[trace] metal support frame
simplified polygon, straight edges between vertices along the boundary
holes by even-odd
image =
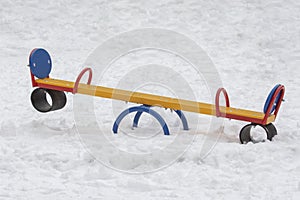
[[[177,114],[181,121],[183,126],[183,130],[189,130],[188,123],[186,118],[184,114],[181,110],[174,110],[176,114]],[[143,112],[139,111],[138,111],[135,116],[133,122],[133,127],[138,127],[138,123],[141,116]],[[144,105],[145,106],[151,107],[152,106]]]
[[[137,106],[129,108],[123,111],[116,119],[113,125],[113,129],[112,129],[115,134],[119,131],[118,130],[119,125],[124,117],[133,112],[136,112],[141,113],[145,112],[151,115],[155,118],[157,119],[157,120],[160,124],[164,132],[164,135],[170,135],[168,127],[165,121],[161,116],[160,114],[150,108],[150,106],[140,105],[142,106]]]
[[[219,107],[220,98],[219,100],[220,96],[221,92],[222,92],[225,98],[226,102],[226,107],[230,107],[229,97],[227,91],[223,88],[219,88],[216,94],[215,99],[216,115],[218,117],[226,117],[226,113],[222,113],[220,110],[220,105]]]

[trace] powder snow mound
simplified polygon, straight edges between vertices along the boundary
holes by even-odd
[[[211,199],[300,199],[300,126],[299,121],[300,107],[299,103],[300,43],[300,4],[297,0],[235,1],[199,1],[195,0],[183,1],[171,0],[154,2],[129,0],[119,1],[68,1],[60,0],[43,3],[39,1],[16,1],[2,0],[0,16],[0,69],[0,102],[1,107],[0,126],[0,199],[142,199]],[[199,44],[209,55],[216,67],[228,92],[232,106],[262,111],[263,104],[271,88],[278,82],[286,86],[286,100],[282,106],[275,124],[278,131],[272,142],[239,145],[238,134],[245,123],[233,120],[224,122],[224,128],[215,148],[203,159],[199,151],[205,134],[201,133],[184,155],[169,166],[154,173],[135,175],[120,172],[104,166],[91,155],[77,133],[73,110],[73,94],[67,94],[68,102],[64,109],[46,114],[38,113],[32,106],[30,101],[31,87],[28,65],[28,56],[32,48],[39,47],[47,49],[53,59],[51,77],[72,80],[79,74],[88,55],[107,38],[121,32],[144,27],[162,27],[185,34]],[[194,74],[189,74],[179,58],[169,57],[162,53],[152,51],[150,56],[146,58],[147,53],[137,53],[116,61],[103,81],[106,86],[118,85],[118,78],[127,73],[126,69],[150,61],[171,65],[175,65],[188,75],[187,81],[199,99],[205,98],[205,80],[194,79]],[[112,135],[111,126],[115,117],[111,113],[112,101],[98,98],[94,103],[99,112],[96,116],[105,123],[104,130],[121,148],[133,151],[148,151],[152,149],[158,149],[170,140],[161,135],[158,142],[128,142],[125,134]],[[107,160],[122,167],[142,169],[159,164],[156,159],[149,163],[125,159],[114,151],[109,152],[95,140],[95,144],[99,151],[109,155]],[[173,130],[180,130],[180,123],[177,118],[168,114],[168,123]],[[205,128],[209,119],[205,115],[199,126]],[[135,133],[140,134],[147,130],[141,126]],[[146,125],[152,119],[145,118],[141,125]],[[130,130],[124,121],[121,128]],[[93,138],[98,132],[87,132]],[[190,134],[183,131],[182,135],[188,138]],[[153,130],[160,126],[153,123]],[[156,92],[165,92],[156,87]],[[94,124],[86,124],[87,129]],[[213,127],[217,130],[221,127]]]

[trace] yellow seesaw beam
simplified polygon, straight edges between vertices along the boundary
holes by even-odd
[[[85,84],[79,84],[77,93],[94,96],[113,99],[118,100],[140,104],[155,106],[177,110],[187,111],[192,112],[210,115],[216,115],[216,109],[215,105],[211,104],[192,101],[167,97],[156,95],[143,93],[105,87]],[[220,106],[220,112],[236,116],[261,120],[265,117],[265,113],[248,110],[240,109],[229,107]],[[68,88],[74,88],[74,82],[49,78],[42,79],[38,79],[35,81],[39,84],[42,84],[61,87]],[[272,122],[275,120],[275,115],[270,115],[267,119],[266,125]]]

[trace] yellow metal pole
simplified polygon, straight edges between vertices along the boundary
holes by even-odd
[[[216,115],[216,110],[215,105],[211,104],[193,101],[162,96],[131,91],[99,86],[84,84],[80,83],[78,88],[77,93],[81,94],[113,99],[118,100],[135,103],[161,107],[175,110],[179,110],[210,115]],[[258,119],[263,119],[266,113],[228,107],[220,106],[220,112],[224,113],[238,116],[247,117]],[[74,82],[48,78],[44,79],[37,79],[36,82],[40,84],[50,85],[55,86],[67,88],[74,88]],[[268,117],[267,123],[272,123],[275,119],[274,114]]]

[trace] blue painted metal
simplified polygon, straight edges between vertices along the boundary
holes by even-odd
[[[143,112],[139,111],[140,112],[137,112],[134,118],[133,123],[133,127],[138,127],[138,123],[141,116]]]
[[[135,116],[133,122],[133,127],[138,127],[138,123],[141,116],[143,112],[142,111],[138,111]],[[152,106],[146,105],[142,105],[150,108]]]
[[[175,110],[176,114],[178,115],[182,122],[183,126],[183,130],[189,130],[188,123],[186,118],[184,114],[181,110]],[[138,127],[138,123],[140,118],[142,114],[142,112],[140,111],[138,112],[137,112],[134,118],[133,123],[133,127]],[[150,107],[149,105],[148,107]]]
[[[275,92],[280,85],[281,84],[277,84],[270,92],[266,100],[263,111],[265,112],[263,113],[266,113],[269,106],[271,100]],[[273,111],[274,111],[276,107],[278,102],[281,95],[281,91],[277,96],[275,100],[274,104],[269,114],[273,113]]]
[[[51,58],[49,54],[46,50],[39,48],[41,49],[34,49],[31,53],[29,59],[29,63],[30,69],[33,75],[38,78],[46,78],[50,74],[52,66],[52,63]]]
[[[183,126],[183,130],[189,130],[188,123],[186,118],[184,114],[181,110],[175,110],[176,114],[178,115],[182,122]]]
[[[163,129],[164,133],[164,135],[169,135],[169,130],[167,125],[163,118],[155,111],[153,110],[148,106],[143,105],[141,106],[137,106],[129,108],[125,110],[118,116],[113,125],[113,129],[112,129],[115,134],[117,133],[119,125],[123,118],[127,115],[133,112],[139,112],[143,113],[144,112],[148,113],[157,119]]]

